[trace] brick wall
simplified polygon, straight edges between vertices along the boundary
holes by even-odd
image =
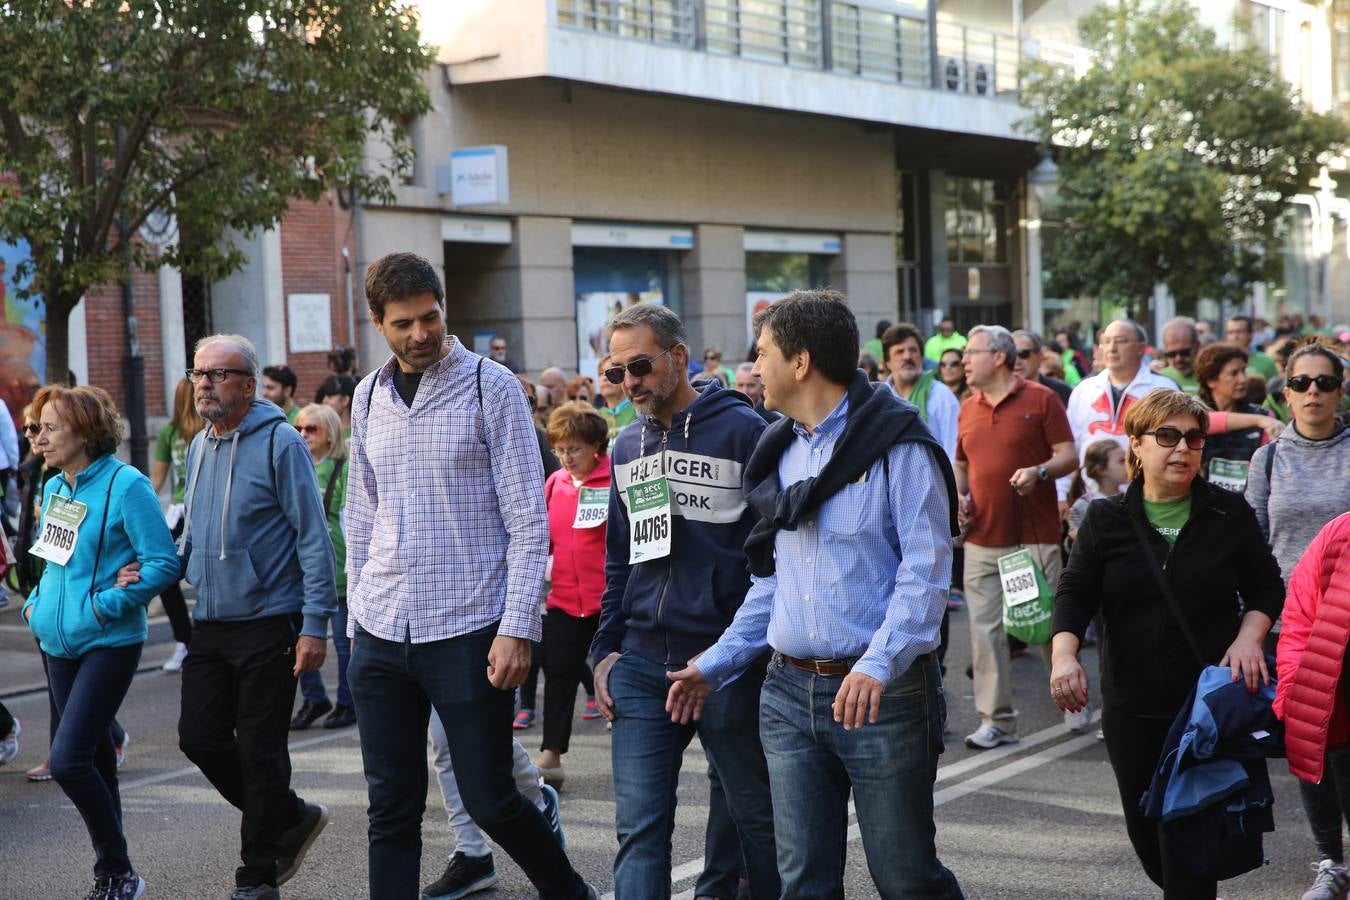
[[[120,284],[110,284],[88,292],[84,298],[89,383],[107,390],[119,407],[123,406],[122,363],[127,350],[127,340]],[[134,272],[132,286],[138,324],[139,348],[145,363],[146,408],[149,415],[158,417],[166,408],[163,381],[163,361],[159,309],[158,274],[138,271]]]
[[[348,235],[349,213],[342,209],[331,193],[318,202],[293,202],[280,228],[283,291],[286,296],[296,293],[320,293],[329,295],[332,333],[334,346],[351,344],[346,325],[346,299],[341,250]],[[329,373],[326,352],[288,353],[287,364],[296,372],[298,383],[296,400],[301,406],[313,401],[318,386]],[[288,321],[287,347],[290,347]],[[272,364],[275,360],[266,360],[263,364]]]

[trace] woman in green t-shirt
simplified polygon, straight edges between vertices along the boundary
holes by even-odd
[[[155,447],[151,481],[157,496],[168,478],[172,476],[171,504],[166,512],[166,519],[176,542],[183,528],[184,498],[186,487],[186,456],[189,445],[205,425],[196,412],[192,384],[186,378],[180,380],[175,390],[173,418],[159,432]],[[176,581],[159,596],[169,619],[176,644],[174,653],[162,668],[170,672],[180,672],[191,638],[191,622],[180,583]]]
[[[312,404],[301,409],[294,424],[305,440],[315,464],[317,478],[335,558],[338,609],[331,622],[337,665],[336,707],[330,702],[319,671],[303,673],[298,681],[303,703],[291,723],[291,730],[305,730],[327,712],[323,727],[333,729],[347,726],[355,723],[355,712],[347,680],[347,667],[350,656],[350,640],[347,635],[347,608],[345,562],[345,541],[342,524],[346,493],[348,443],[343,423],[334,409],[327,405]]]

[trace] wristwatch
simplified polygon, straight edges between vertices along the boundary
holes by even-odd
[[[1039,465],[1036,467],[1037,479],[1038,482],[1044,482],[1047,478],[1049,473],[1047,467],[1043,465]]]

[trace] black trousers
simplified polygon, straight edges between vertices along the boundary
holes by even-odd
[[[4,704],[0,702],[0,739],[9,735],[13,728],[15,719]]]
[[[578,684],[584,684],[590,671],[587,661],[590,645],[598,627],[599,615],[577,618],[553,608],[543,619],[543,669],[545,676],[543,731],[541,749],[564,753],[568,751]]]
[[[1146,873],[1153,882],[1163,889],[1165,900],[1211,900],[1216,896],[1217,882],[1197,879],[1191,875],[1182,858],[1169,850],[1166,842],[1162,840],[1159,823],[1144,816],[1139,809],[1139,801],[1150,784],[1172,723],[1171,719],[1145,718],[1128,714],[1110,706],[1104,706],[1101,721],[1106,748],[1116,778],[1129,839]]]
[[[302,621],[299,613],[239,622],[198,621],[190,654],[184,660],[179,738],[181,750],[199,768],[225,800],[241,810],[241,865],[236,871],[237,886],[275,885],[282,832],[300,821],[305,806],[290,788],[291,766],[288,745],[289,724],[297,681],[293,674],[294,648]]]
[[[162,605],[170,622],[174,640],[179,643],[186,645],[190,644],[192,631],[191,619],[186,604],[180,581],[175,580],[171,585],[164,589],[160,596]],[[182,519],[170,534],[176,542],[184,527]]]

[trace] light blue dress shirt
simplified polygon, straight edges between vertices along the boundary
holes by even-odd
[[[734,620],[715,645],[698,658],[696,666],[711,686],[718,689],[738,677],[767,647],[806,660],[861,657],[853,669],[886,683],[903,673],[918,656],[936,649],[950,582],[952,557],[947,490],[930,449],[918,443],[901,443],[877,460],[862,478],[825,501],[796,531],[779,530],[775,539],[776,574],[756,579]],[[829,459],[847,420],[847,395],[812,434],[795,424],[796,437],[779,460],[779,484],[785,487],[818,474]]]

